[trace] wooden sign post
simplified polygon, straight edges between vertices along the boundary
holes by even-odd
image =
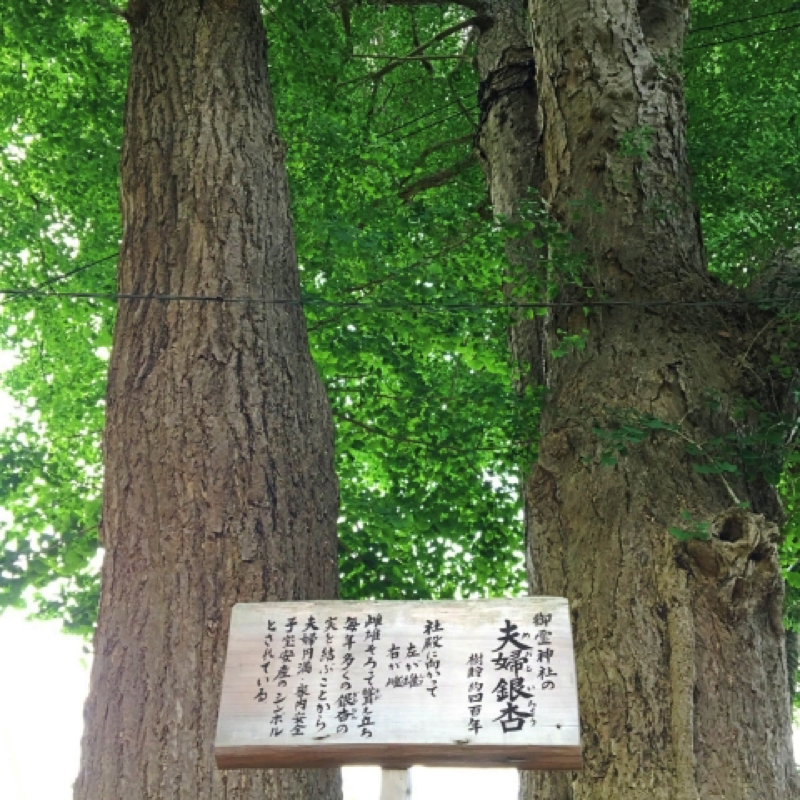
[[[383,769],[380,800],[410,800],[411,796],[410,773],[409,769],[401,770],[397,770]]]
[[[576,769],[581,767],[580,734],[574,661],[567,601],[560,598],[543,597],[502,600],[372,602],[326,601],[235,605],[233,610],[215,747],[219,768],[306,767],[375,764],[385,767],[383,800],[400,800],[407,795],[407,768],[414,764],[434,766],[502,766],[536,770]]]

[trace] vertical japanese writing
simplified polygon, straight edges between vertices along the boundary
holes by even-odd
[[[318,634],[318,628],[314,616],[309,616],[300,634],[300,647],[301,656],[296,675],[301,676],[311,675],[313,671],[313,661],[314,647]],[[303,736],[307,725],[308,701],[310,690],[304,676],[298,683],[294,693],[295,701],[291,732],[291,736]],[[292,638],[293,645],[296,634],[289,634]]]
[[[424,686],[425,676],[421,666],[425,657],[424,653],[415,642],[410,642],[405,646],[401,646],[394,643],[388,648],[389,662],[389,675],[385,685],[389,688],[415,688]]]
[[[375,672],[378,664],[375,658],[377,647],[376,642],[380,640],[382,614],[374,615],[369,614],[364,627],[364,640],[366,644],[366,660],[363,666],[367,670],[363,680],[365,684],[362,690],[362,716],[359,725],[362,737],[373,738],[372,728],[375,723],[372,717],[374,703],[380,698],[380,690],[374,686]]]
[[[500,715],[492,721],[500,723],[503,733],[520,732],[528,719],[535,725],[535,707],[532,690],[526,682],[527,675],[532,669],[530,665],[532,646],[522,640],[531,638],[529,633],[520,632],[517,625],[506,619],[497,639],[501,644],[491,652],[497,653],[491,663],[495,665],[495,672],[499,673],[496,686],[491,690],[501,707]],[[529,711],[524,711],[521,707],[527,706]]]
[[[340,692],[336,702],[337,734],[345,734],[349,731],[348,722],[358,718],[357,708],[358,698],[357,692],[353,691],[353,683],[350,672],[355,661],[355,657],[352,651],[355,643],[355,635],[360,625],[356,617],[347,616],[343,627],[344,637],[342,650]]]
[[[327,729],[327,724],[322,717],[331,709],[328,692],[334,669],[335,656],[334,641],[334,631],[338,631],[337,624],[338,618],[331,616],[324,621],[324,641],[319,658],[320,670],[320,683],[316,709],[317,713],[316,730],[318,734]]]
[[[292,721],[293,725],[291,731],[291,736],[299,736],[303,735],[306,726],[307,706],[307,699],[310,693],[308,685],[300,681],[295,691],[295,712]]]
[[[274,681],[278,690],[275,695],[271,720],[270,737],[280,737],[283,733],[285,705],[287,699],[286,687],[290,678],[290,669],[295,656],[296,637],[294,630],[297,625],[297,617],[290,617],[284,625],[284,634],[281,639],[282,647],[278,657],[279,666]]]
[[[555,689],[556,685],[555,679],[558,675],[551,666],[551,662],[555,654],[551,646],[553,634],[548,628],[552,619],[552,613],[536,613],[533,618],[533,625],[538,629],[533,637],[538,646],[536,663],[537,667],[536,678],[542,691],[549,691]]]
[[[276,623],[271,620],[267,620],[267,632],[264,638],[264,650],[261,659],[260,667],[263,673],[257,680],[257,693],[253,698],[262,704],[268,700],[268,694],[266,691],[266,685],[269,681],[269,671],[274,659],[273,642],[276,630]]]
[[[468,707],[469,713],[468,730],[477,735],[482,726],[480,720],[484,695],[483,667],[483,653],[477,652],[471,654],[467,660],[468,695]]]
[[[436,697],[436,693],[441,672],[440,648],[442,647],[442,640],[444,629],[440,621],[436,619],[426,621],[423,631],[425,637],[423,647],[426,658],[425,662],[426,674],[429,684],[426,688],[432,697]]]
[[[313,671],[313,661],[314,649],[318,636],[318,628],[314,616],[309,616],[302,633],[301,637],[302,655],[297,674],[300,675],[311,675]]]
[[[551,725],[574,727],[568,716],[562,714],[575,682],[570,662],[561,651],[570,648],[568,629],[564,633],[560,608],[535,599],[527,606],[521,601],[491,604],[486,612],[476,603],[474,616],[461,610],[452,615],[448,606],[425,605],[409,613],[405,607],[299,603],[267,610],[252,629],[244,689],[252,720],[260,717],[258,735],[279,748],[325,742],[329,745],[370,745],[404,741],[415,736],[421,719],[442,721],[435,735],[453,725],[467,741],[523,746],[540,741]]]

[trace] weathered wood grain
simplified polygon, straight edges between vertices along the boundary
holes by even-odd
[[[411,797],[411,788],[410,771],[407,769],[396,770],[392,769],[383,769],[381,776],[381,791],[380,800],[409,800]]]
[[[575,769],[580,767],[580,734],[572,641],[566,600],[558,598],[522,598],[510,600],[411,602],[373,602],[327,601],[236,605],[233,612],[216,739],[216,761],[220,768],[325,766],[349,764],[376,764],[396,770],[415,765],[513,766],[522,769]]]

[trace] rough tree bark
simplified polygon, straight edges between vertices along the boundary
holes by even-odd
[[[322,800],[341,798],[338,772],[218,772],[214,766],[212,749],[230,606],[239,601],[335,597],[337,589],[336,526],[338,491],[334,472],[332,423],[323,387],[311,361],[302,311],[281,142],[276,134],[267,72],[264,30],[257,0],[134,0],[127,11],[132,47],[122,166],[123,241],[119,266],[120,293],[255,298],[253,302],[121,300],[108,386],[103,527],[106,555],[81,769],[74,795],[80,800],[164,798]]]
[[[774,493],[758,469],[744,465],[737,454],[712,449],[715,438],[753,433],[761,410],[779,417],[792,397],[786,382],[768,367],[770,351],[782,347],[775,311],[624,305],[585,312],[579,307],[551,311],[542,322],[520,321],[511,332],[512,351],[521,367],[521,383],[542,381],[547,390],[538,461],[523,485],[531,592],[568,596],[573,610],[586,767],[579,774],[526,774],[520,797],[556,800],[762,800],[796,797],[800,789],[793,764],[782,623],[782,586],[776,552],[781,517]],[[662,0],[530,0],[530,19],[523,19],[519,2],[486,2],[489,21],[479,40],[482,115],[477,144],[496,212],[513,217],[530,186],[538,189],[584,259],[583,281],[601,299],[628,302],[737,299],[707,275],[686,158],[682,83],[677,69],[687,18],[685,3]],[[588,330],[586,349],[558,360],[550,355],[563,335],[579,335]],[[507,91],[527,59],[535,59],[536,77],[525,90]],[[710,534],[708,541],[679,542],[669,527]],[[583,290],[562,290],[560,300],[586,300]],[[525,247],[511,250],[512,272],[519,268]],[[722,462],[734,462],[739,471],[712,474]]]

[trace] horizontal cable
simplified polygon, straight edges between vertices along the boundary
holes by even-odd
[[[71,277],[99,264],[107,262],[117,258],[119,253],[115,252],[101,258],[81,264],[74,268],[65,272],[52,277],[45,280],[32,289],[34,291],[40,291],[47,287]]]
[[[456,98],[448,102],[412,119],[386,131],[375,134],[380,138],[384,138],[395,132],[414,124],[416,122],[423,120],[459,103],[474,97],[474,94],[465,94],[464,96]]]
[[[451,55],[405,55],[377,54],[351,54],[352,58],[384,60],[392,60],[400,62],[407,61],[412,61],[453,60],[464,59],[464,56],[455,54]]]
[[[747,17],[734,19],[698,28],[694,28],[690,31],[692,34],[720,28],[773,16],[785,15],[800,10],[800,2],[796,2],[790,6],[780,10],[768,12]]]
[[[788,31],[800,28],[800,23],[780,28],[769,29],[752,33],[720,40],[687,47],[684,49],[687,51],[711,47],[724,44],[776,33]]]
[[[379,302],[333,301],[315,297],[275,299],[241,296],[93,292],[67,292],[26,289],[0,288],[0,295],[11,297],[84,299],[127,300],[141,300],[165,302],[199,302],[203,303],[273,305],[355,309],[375,311],[398,311],[409,310],[453,313],[463,311],[537,309],[639,307],[643,308],[666,307],[726,307],[786,305],[800,300],[800,294],[782,297],[733,300],[674,300],[658,299],[641,301],[611,300],[473,303],[439,303],[396,301]]]
[[[388,140],[390,144],[401,142],[424,131],[442,124],[446,122],[464,115],[464,111],[460,110],[452,114],[443,118],[434,121],[426,125],[416,129],[399,137]],[[478,106],[474,106],[464,110],[468,111],[477,110]]]

